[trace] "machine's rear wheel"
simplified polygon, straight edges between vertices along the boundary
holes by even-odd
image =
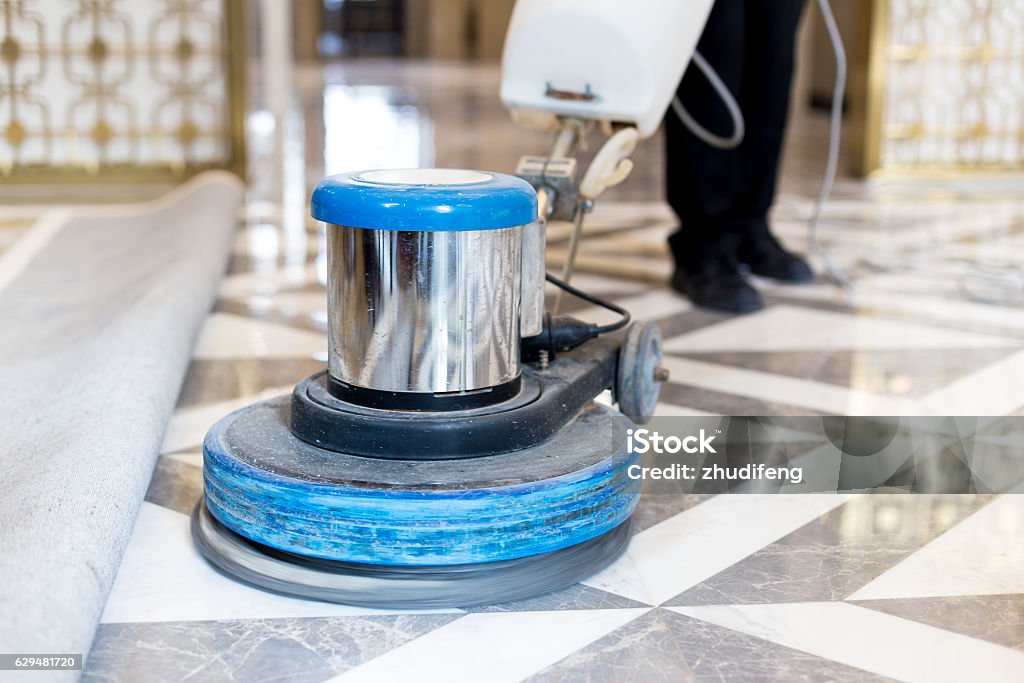
[[[621,412],[639,424],[649,421],[654,412],[660,392],[660,381],[656,378],[663,359],[661,330],[656,324],[649,322],[636,322],[629,327],[621,348],[616,377],[615,396]]]

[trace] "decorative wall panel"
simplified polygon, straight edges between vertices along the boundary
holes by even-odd
[[[240,2],[220,0],[0,0],[0,179],[179,177],[208,167],[239,167],[242,148],[241,30]]]
[[[1024,169],[1024,0],[876,0],[873,43],[870,59],[877,62],[872,69],[871,96],[877,98],[868,133],[874,136],[874,161],[869,166],[882,169],[967,168],[989,169],[1012,168]]]

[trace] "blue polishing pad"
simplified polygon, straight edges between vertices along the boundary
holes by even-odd
[[[294,437],[289,428],[289,397],[283,397],[244,408],[223,418],[207,434],[204,445],[204,481],[206,506],[214,517],[232,531],[266,546],[309,557],[355,563],[398,566],[449,566],[517,559],[566,548],[599,536],[621,525],[636,508],[641,483],[627,476],[627,469],[640,458],[626,452],[625,429],[632,425],[622,415],[609,408],[592,404],[546,444],[517,452],[463,460],[439,461],[384,460],[338,453],[317,448]]]

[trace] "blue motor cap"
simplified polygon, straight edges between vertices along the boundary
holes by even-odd
[[[538,213],[536,192],[529,183],[516,177],[502,174],[460,169],[406,169],[365,171],[331,176],[321,181],[312,193],[312,215],[315,219],[341,226],[386,230],[417,231],[462,231],[498,229],[525,225],[536,221]]]

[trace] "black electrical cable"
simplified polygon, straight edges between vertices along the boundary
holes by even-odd
[[[622,316],[620,320],[607,325],[595,327],[593,331],[596,335],[605,334],[619,330],[630,324],[631,316],[627,310],[615,304],[584,292],[574,287],[549,273],[546,273],[546,280],[557,287],[574,296],[595,305],[605,308]]]

